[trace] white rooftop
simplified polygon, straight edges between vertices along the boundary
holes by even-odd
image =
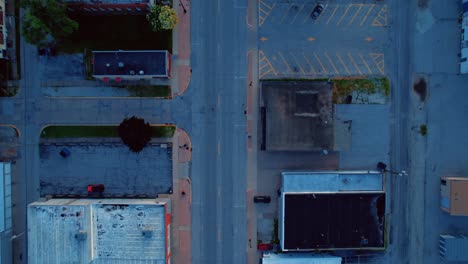
[[[282,172],[282,191],[285,193],[308,193],[331,192],[362,191],[383,191],[384,189],[382,172],[374,171],[319,171],[317,172]]]
[[[153,199],[108,199],[104,200],[90,199],[52,199],[45,202],[36,202],[28,205],[28,258],[36,263],[60,264],[65,263],[144,263],[166,264],[166,216],[165,202],[158,201]]]

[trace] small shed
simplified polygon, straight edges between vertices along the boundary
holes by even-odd
[[[468,178],[460,177],[441,177],[440,186],[440,205],[441,209],[451,215],[462,216],[468,216]]]
[[[441,234],[439,240],[439,253],[442,259],[449,261],[468,261],[468,236],[464,235],[459,235]]]

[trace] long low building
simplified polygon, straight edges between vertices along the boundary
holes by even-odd
[[[279,236],[282,251],[304,251],[329,249],[384,249],[385,234],[384,230],[385,220],[385,201],[384,178],[382,173],[375,171],[325,171],[321,172],[282,172],[282,184],[279,205]]]
[[[150,50],[128,51],[120,51],[93,51],[93,56],[92,60],[93,68],[93,77],[106,81],[134,80],[156,78],[170,78],[171,60],[171,54],[165,50]]]
[[[170,199],[164,199],[52,199],[44,202],[36,202],[28,205],[28,257],[29,263],[59,264],[68,263],[86,263],[101,264],[105,263],[122,264],[141,264],[145,263],[164,264],[170,263]]]

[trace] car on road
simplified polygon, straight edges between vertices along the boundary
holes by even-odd
[[[271,201],[271,197],[269,196],[254,196],[254,203],[270,203]]]
[[[311,14],[311,18],[313,19],[317,19],[320,15],[324,9],[324,4],[320,4],[322,3],[318,4],[317,4],[313,10]]]
[[[87,189],[88,193],[103,193],[105,188],[103,184],[91,184],[87,186]]]

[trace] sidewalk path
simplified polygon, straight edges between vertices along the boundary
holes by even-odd
[[[190,56],[191,52],[190,45],[190,0],[178,0],[173,2],[173,6],[177,13],[178,21],[177,27],[173,30],[173,55],[174,61],[172,79],[172,96],[178,96],[184,93],[187,89],[190,82],[191,76]]]

